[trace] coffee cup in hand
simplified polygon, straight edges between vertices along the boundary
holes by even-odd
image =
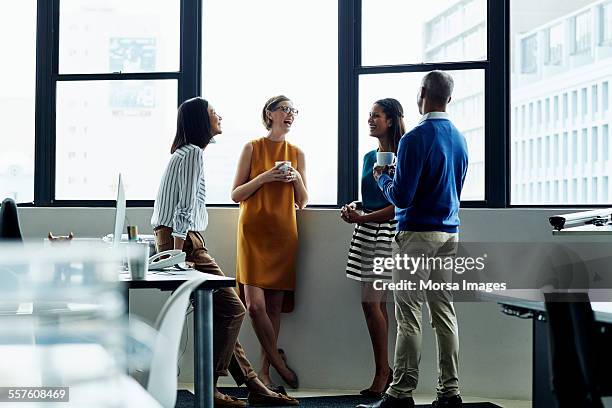
[[[376,165],[378,167],[390,166],[394,163],[395,155],[393,152],[377,152],[376,155],[377,160]]]
[[[290,167],[291,167],[291,162],[289,161],[276,161],[275,163],[275,167],[279,170],[284,173],[286,173],[288,172]]]

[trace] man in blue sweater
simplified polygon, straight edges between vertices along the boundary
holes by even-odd
[[[416,127],[401,138],[397,155],[397,165],[393,178],[387,173],[388,168],[375,167],[374,176],[385,197],[396,207],[397,231],[393,249],[393,256],[417,258],[452,257],[457,252],[460,196],[468,165],[466,140],[449,119],[446,108],[450,101],[454,84],[451,75],[441,71],[431,71],[423,78],[417,101],[422,118]],[[393,381],[381,400],[371,405],[362,405],[368,408],[410,408],[415,405],[411,395],[418,382],[418,368],[421,352],[421,340],[422,302],[427,302],[438,345],[438,369],[437,398],[431,405],[435,408],[454,408],[462,406],[458,383],[458,327],[450,290],[435,290],[421,287],[420,282],[452,283],[452,270],[438,269],[424,263],[409,270],[398,264],[394,267],[394,281],[411,280],[416,284],[413,290],[394,290],[394,296],[398,329],[396,343]]]

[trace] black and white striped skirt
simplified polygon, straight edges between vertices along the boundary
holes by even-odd
[[[375,274],[374,267],[374,258],[381,258],[392,257],[392,252],[391,245],[395,235],[397,222],[395,219],[390,221],[378,223],[372,222],[360,224],[356,224],[350,245],[347,262],[346,273],[348,278],[365,282],[371,282],[377,280],[391,281],[392,277],[392,269],[384,269]]]

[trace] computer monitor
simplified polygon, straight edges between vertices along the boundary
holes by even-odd
[[[118,187],[116,203],[116,207],[114,227],[113,238],[113,246],[118,246],[121,240],[122,233],[126,214],[126,201],[124,188],[123,186],[121,174],[119,174]]]

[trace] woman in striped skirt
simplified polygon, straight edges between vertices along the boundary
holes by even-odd
[[[356,224],[349,250],[346,272],[348,278],[361,282],[362,298],[362,306],[372,344],[376,370],[371,386],[361,391],[362,395],[380,398],[393,378],[388,359],[388,317],[386,305],[386,292],[375,290],[373,282],[377,280],[391,281],[391,269],[381,270],[374,268],[374,258],[391,257],[391,246],[396,226],[394,206],[385,199],[373,178],[372,169],[377,160],[376,152],[391,152],[396,153],[399,140],[405,132],[405,126],[403,120],[403,108],[396,99],[386,98],[375,102],[370,113],[368,122],[371,136],[378,139],[378,149],[368,152],[364,157],[361,185],[362,202],[352,202],[341,209],[341,216],[344,221]]]

